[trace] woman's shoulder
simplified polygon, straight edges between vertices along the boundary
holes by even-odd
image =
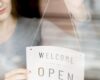
[[[16,34],[21,34],[19,35],[25,39],[25,40],[29,39],[27,40],[33,40],[30,42],[34,42],[34,41],[36,42],[31,44],[38,44],[38,41],[40,44],[40,29],[38,25],[39,23],[39,19],[35,18],[31,18],[21,17],[18,19],[18,22],[17,26],[18,24],[17,28],[18,26],[17,31],[18,33]]]
[[[40,22],[39,21],[39,19],[35,18],[29,18],[25,17],[21,17],[17,19],[19,20],[18,21],[23,24],[36,23]]]
[[[38,24],[39,27],[39,25],[42,26],[48,26],[55,27],[53,26],[58,27],[56,25],[49,21],[45,19],[40,18],[42,19],[34,18],[30,18],[24,17],[20,17],[19,19],[18,17],[18,22],[21,24],[26,25],[30,25],[31,23],[34,27],[35,24]]]
[[[37,28],[39,24],[39,19],[35,18],[31,18],[21,17],[17,19],[19,20],[18,21],[17,25],[21,27],[19,28],[29,29],[33,30],[34,27],[34,31],[36,27]]]

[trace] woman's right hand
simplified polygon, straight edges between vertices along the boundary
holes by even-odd
[[[25,69],[17,69],[12,71],[11,71],[5,74],[5,80],[27,80],[27,70]]]

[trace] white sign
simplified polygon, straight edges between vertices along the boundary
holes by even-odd
[[[70,49],[58,47],[50,46],[36,46],[34,47],[27,47],[26,51],[27,61],[28,78],[28,80],[84,80],[84,55],[81,53],[74,51]]]

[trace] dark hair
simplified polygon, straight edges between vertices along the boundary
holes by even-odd
[[[39,0],[24,0],[24,3],[23,0],[11,0],[12,2],[12,12],[11,12],[14,17],[20,17],[21,16],[33,18],[33,17],[40,18],[40,14],[39,5]]]
[[[39,18],[41,17],[40,10],[40,0],[30,0],[29,4],[31,8],[32,12],[31,10],[33,16]]]
[[[11,0],[12,8],[11,15],[12,13],[13,17],[19,17],[18,11],[17,7],[18,5],[16,0]]]

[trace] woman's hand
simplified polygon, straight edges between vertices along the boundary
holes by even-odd
[[[27,80],[27,70],[25,69],[17,69],[12,71],[11,71],[5,74],[5,80]]]

